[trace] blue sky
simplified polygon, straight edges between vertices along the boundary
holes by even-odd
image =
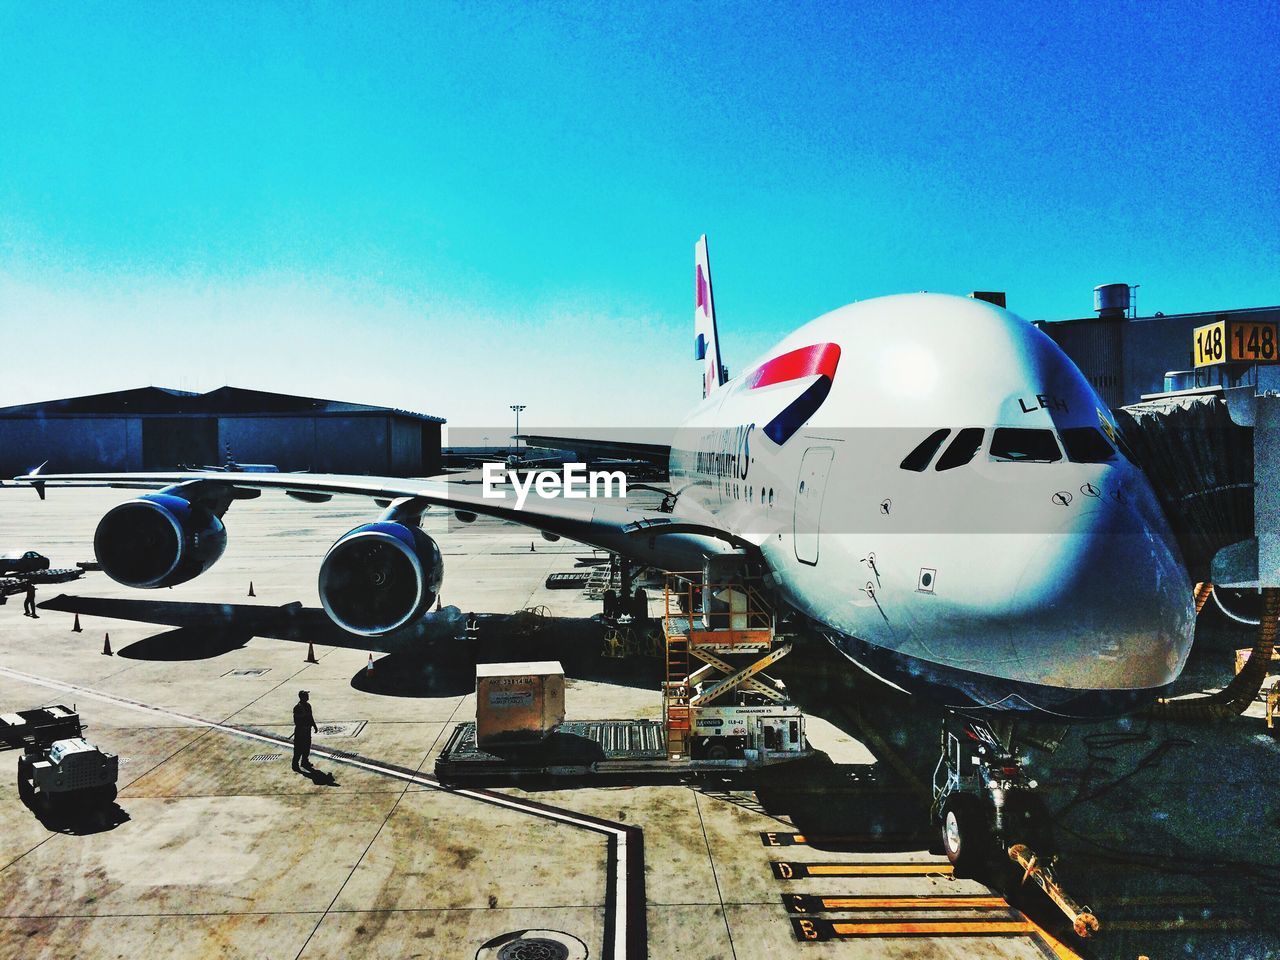
[[[721,4],[40,4],[0,1],[0,324],[6,357],[0,405],[152,383],[203,389],[230,384],[395,405],[440,414],[461,425],[507,424],[509,402],[526,402],[526,426],[668,423],[696,398],[700,372],[691,358],[692,243],[709,233],[725,361],[736,371],[796,324],[854,299],[911,290],[1007,289],[1011,308],[1032,319],[1087,315],[1094,283],[1137,282],[1142,313],[1280,304],[1280,88],[1274,63],[1280,7],[1242,4],[1029,5]]]

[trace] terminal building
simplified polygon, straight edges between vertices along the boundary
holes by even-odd
[[[1243,325],[1280,323],[1280,306],[1138,317],[1129,286],[1125,284],[1105,284],[1094,289],[1094,315],[1085,318],[1035,322],[1038,327],[1051,337],[1078,366],[1103,399],[1113,409],[1139,402],[1145,395],[1218,386],[1226,387],[1256,385],[1258,366],[1251,364],[1222,364],[1195,368],[1193,354],[1195,329],[1220,322]]]
[[[155,386],[0,408],[0,477],[15,477],[48,460],[46,472],[165,471],[184,467],[221,466],[230,459],[239,464],[270,464],[284,471],[400,476],[428,476],[440,473],[442,418],[391,408],[227,387],[199,394]]]

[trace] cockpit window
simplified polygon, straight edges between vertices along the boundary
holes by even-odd
[[[1092,427],[1062,428],[1060,436],[1069,461],[1080,463],[1102,463],[1116,459],[1116,452],[1100,429]]]
[[[1004,461],[1037,462],[1047,463],[1062,460],[1062,455],[1051,430],[1020,428],[996,428],[994,432],[989,454],[993,460]]]
[[[984,435],[984,430],[980,428],[966,428],[959,431],[956,436],[939,459],[935,467],[938,472],[962,466],[970,462],[982,444]]]
[[[943,428],[934,431],[902,460],[900,467],[905,470],[920,472],[925,471],[942,444],[951,433],[950,429]]]

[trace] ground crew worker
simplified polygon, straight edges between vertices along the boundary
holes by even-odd
[[[299,702],[295,704],[293,712],[294,720],[294,751],[292,765],[292,770],[301,772],[300,767],[310,772],[314,769],[309,760],[309,754],[311,747],[312,732],[318,730],[309,701],[309,692],[302,689],[299,693]]]
[[[25,589],[24,611],[24,615],[34,618],[38,618],[35,605],[36,591],[34,583],[27,581]]]

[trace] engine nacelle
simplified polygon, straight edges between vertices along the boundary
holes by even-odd
[[[226,547],[226,530],[221,520],[209,507],[158,491],[121,504],[108,512],[99,523],[94,536],[95,555],[104,572],[119,584],[139,588],[160,588],[184,583],[205,571],[221,557]]]
[[[319,573],[319,595],[324,608],[333,621],[348,632],[365,636],[381,636],[412,623],[429,611],[438,594],[443,579],[443,560],[435,541],[418,527],[394,521],[381,520],[356,527],[337,541],[326,554]]]

